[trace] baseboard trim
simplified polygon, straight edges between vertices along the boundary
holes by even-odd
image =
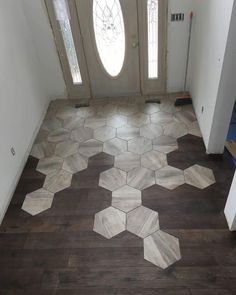
[[[33,145],[40,128],[47,112],[50,102],[50,101],[45,105],[44,110],[39,121],[35,130],[33,134],[27,149],[24,156],[22,160],[16,176],[14,180],[11,188],[8,193],[7,202],[4,203],[2,207],[3,209],[1,213],[0,211],[0,225],[1,225],[10,203],[16,188],[21,176],[26,163],[31,151]]]

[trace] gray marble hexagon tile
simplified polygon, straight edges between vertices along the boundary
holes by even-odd
[[[159,230],[150,235],[144,239],[144,259],[148,261],[162,269],[165,269],[182,258],[181,257],[179,242],[179,239],[171,235],[160,230]]]
[[[109,239],[122,232],[125,231],[126,227],[126,214],[123,212],[113,207],[109,207],[95,214],[93,231],[94,231],[99,234],[108,239]]]
[[[141,199],[141,191],[131,187],[127,185],[126,185],[112,192],[112,206],[118,209],[127,213],[128,212],[132,210],[141,205],[142,200]]]
[[[194,165],[184,170],[184,174],[186,183],[190,185],[194,186],[201,189],[204,189],[213,184],[216,182],[213,172],[211,169],[198,165]]]
[[[48,191],[48,190],[42,188],[35,191],[28,194],[27,194],[22,206],[22,210],[23,210],[33,216],[38,214],[50,208],[52,204],[54,196],[54,193]]]
[[[110,169],[105,171],[100,174],[99,182],[99,186],[100,186],[109,190],[112,191],[116,190],[120,188],[126,184],[126,180],[127,176],[126,172],[116,168],[112,168]]]
[[[159,219],[158,214],[157,212],[143,206],[140,206],[127,214],[127,227],[126,227],[128,231],[142,238],[144,238],[148,236],[156,231],[160,229],[159,226]]]

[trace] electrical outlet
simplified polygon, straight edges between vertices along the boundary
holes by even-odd
[[[12,155],[15,156],[15,151],[14,147],[11,147],[10,152],[11,150]]]
[[[204,112],[204,106],[202,106],[201,111],[202,115]]]

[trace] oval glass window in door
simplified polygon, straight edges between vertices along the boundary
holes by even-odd
[[[106,71],[110,76],[114,77],[118,76],[122,69],[124,61],[125,55],[125,36],[124,23],[122,11],[121,6],[119,0],[93,0],[93,21],[95,38],[98,52],[102,63]]]

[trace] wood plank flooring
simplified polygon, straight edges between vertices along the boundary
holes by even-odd
[[[216,184],[205,189],[201,190],[185,184],[172,191],[156,185],[142,191],[143,205],[159,213],[161,229],[179,238],[181,250],[182,259],[167,269],[161,270],[143,259],[143,240],[126,231],[108,240],[92,231],[95,213],[109,206],[111,202],[111,192],[98,186],[99,173],[113,167],[114,157],[103,153],[97,155],[89,159],[89,168],[72,176],[72,186],[56,194],[51,209],[33,217],[21,210],[25,195],[30,192],[42,187],[45,176],[35,170],[38,161],[30,156],[26,165],[6,215],[0,229],[0,294],[67,295],[184,295],[236,295],[236,234],[228,231],[223,211],[232,179],[233,172],[225,158],[214,158],[207,156],[201,139],[190,135],[178,139],[179,146],[178,150],[168,154],[168,164],[183,169],[195,163],[213,169],[216,179]]]

